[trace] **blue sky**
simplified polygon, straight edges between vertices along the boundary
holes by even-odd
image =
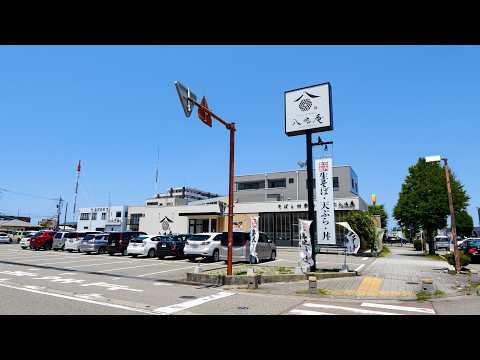
[[[360,194],[369,203],[371,193],[377,193],[377,203],[384,203],[390,213],[409,167],[421,156],[437,154],[448,157],[451,166],[471,197],[470,213],[478,226],[476,206],[480,206],[480,187],[478,166],[480,95],[478,88],[480,81],[480,47],[472,46],[0,46],[0,119],[2,126],[0,187],[24,193],[56,198],[60,195],[69,202],[69,220],[73,201],[77,160],[82,159],[82,168],[78,206],[100,206],[108,203],[109,192],[112,204],[141,204],[154,193],[156,149],[160,149],[159,186],[161,192],[171,185],[185,184],[214,192],[228,193],[228,132],[218,123],[209,129],[195,116],[185,119],[174,86],[174,81],[179,80],[192,88],[199,97],[205,95],[211,108],[226,119],[237,123],[236,152],[236,174],[297,169],[296,161],[305,159],[305,136],[287,137],[284,133],[283,91],[328,81],[332,84],[334,131],[322,134],[322,138],[334,141],[334,164],[350,164],[358,174]],[[48,200],[3,192],[0,196],[0,212],[28,214],[36,218],[55,214],[55,203]],[[314,156],[319,157],[322,152],[317,148]]]

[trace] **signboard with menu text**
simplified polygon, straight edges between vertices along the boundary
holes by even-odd
[[[334,204],[333,195],[333,173],[332,158],[323,158],[315,161],[315,172],[316,194],[316,214],[317,236],[317,244],[327,244],[336,245],[335,226]]]

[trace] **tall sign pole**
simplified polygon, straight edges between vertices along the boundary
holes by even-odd
[[[198,103],[196,95],[188,88],[177,81],[175,84],[180,101],[186,117],[190,117],[193,110],[194,105],[196,105],[198,109],[198,118],[208,126],[212,128],[212,118],[220,122],[229,132],[230,147],[229,148],[229,180],[228,231],[227,275],[232,275],[233,222],[233,215],[234,199],[233,195],[234,183],[234,156],[235,132],[236,130],[235,123],[228,123],[213,112],[209,110],[206,98],[202,98],[201,103]]]
[[[287,136],[306,135],[307,165],[307,188],[308,210],[308,220],[313,222],[310,229],[312,248],[312,258],[313,262],[312,271],[316,271],[316,255],[317,249],[316,245],[321,244],[319,236],[318,224],[315,220],[315,205],[313,195],[314,190],[313,183],[313,160],[312,147],[316,145],[322,145],[331,144],[332,142],[323,143],[319,137],[317,144],[312,142],[312,133],[333,130],[333,120],[331,106],[331,86],[329,82],[321,84],[287,91],[284,93],[285,109],[285,132]],[[314,237],[315,229],[317,229],[317,238]]]
[[[459,273],[461,268],[457,240],[456,221],[454,208],[453,203],[450,179],[448,166],[448,162],[447,158],[444,158],[445,168],[445,172],[447,187],[449,206],[450,213],[451,217],[451,230],[452,238],[454,246],[455,266],[456,272]]]
[[[75,191],[74,203],[73,210],[73,222],[75,222],[76,206],[77,197],[78,193],[78,189],[79,179],[81,168],[81,160],[79,160],[76,170],[77,172],[76,184]]]

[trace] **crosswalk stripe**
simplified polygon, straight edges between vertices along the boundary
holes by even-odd
[[[291,313],[301,315],[335,315],[331,313],[317,312],[319,311],[306,310],[298,309],[294,309],[289,312]]]
[[[435,314],[435,310],[427,308],[411,307],[395,305],[384,304],[374,303],[362,303],[361,306],[364,307],[378,308],[385,309],[395,310],[406,311],[424,313],[431,314]]]
[[[368,310],[349,307],[332,305],[323,304],[311,303],[304,303],[303,306],[317,308],[334,309],[338,310],[342,310],[356,313],[365,314],[387,315],[402,315],[397,313],[378,311]]]

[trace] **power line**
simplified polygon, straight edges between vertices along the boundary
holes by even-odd
[[[18,195],[31,197],[36,198],[38,198],[46,200],[58,202],[57,201],[60,199],[56,198],[50,198],[42,196],[25,193],[15,191],[0,187],[0,193],[3,192],[5,192]]]

